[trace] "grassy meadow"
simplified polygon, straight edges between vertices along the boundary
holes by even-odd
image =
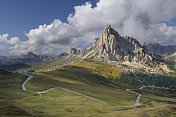
[[[26,87],[30,92],[24,92],[21,88],[22,83],[24,82],[27,76],[15,73],[12,73],[1,70],[0,73],[0,116],[5,117],[18,117],[22,116],[29,117],[118,117],[174,117],[176,114],[176,98],[169,98],[166,96],[159,96],[154,94],[152,89],[145,88],[136,92],[142,93],[140,100],[140,106],[132,108],[130,107],[123,107],[134,105],[136,100],[137,95],[130,93],[125,90],[127,88],[136,88],[136,86],[131,85],[119,79],[122,74],[117,68],[111,65],[107,65],[106,63],[97,61],[91,59],[87,59],[78,64],[74,63],[69,67],[65,69],[59,69],[54,71],[46,72],[42,71],[33,73],[31,74],[35,77],[27,83]],[[38,91],[43,91],[54,87],[61,87],[66,88],[73,91],[107,102],[108,103],[102,103],[98,101],[82,96],[57,88],[46,93],[41,95],[34,93]]]

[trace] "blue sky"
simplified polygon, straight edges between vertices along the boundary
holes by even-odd
[[[36,28],[40,25],[46,24],[50,24],[54,19],[59,19],[64,22],[66,22],[66,20],[69,14],[73,12],[74,12],[74,6],[80,5],[83,4],[88,1],[89,2],[91,2],[93,6],[95,6],[97,1],[98,0],[0,0],[0,34],[4,34],[5,33],[9,34],[9,37],[16,36],[20,38],[22,40],[27,40],[27,38],[24,34],[24,33],[28,33],[30,29],[32,29]]]

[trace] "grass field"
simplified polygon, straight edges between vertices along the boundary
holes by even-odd
[[[0,70],[0,117],[10,117],[14,116],[23,117],[23,116],[28,117],[32,117],[32,115],[28,113],[28,112],[21,108],[15,106],[17,101],[22,100],[22,99],[31,95],[30,93],[22,91],[21,86],[23,82],[24,82],[27,77],[27,76],[21,74],[8,72],[3,70]]]
[[[118,117],[170,117],[174,117],[176,114],[176,99],[162,96],[158,96],[154,94],[152,89],[145,88],[139,91],[142,95],[140,99],[140,106],[132,108],[122,106],[127,106],[134,105],[136,100],[137,95],[129,93],[124,89],[129,88],[135,88],[135,87],[117,79],[122,75],[120,71],[113,66],[107,65],[106,63],[100,62],[93,60],[89,59],[85,60],[79,64],[73,63],[74,66],[68,69],[60,69],[55,71],[47,72],[39,72],[33,73],[34,78],[28,82],[26,88],[32,92],[26,92],[22,91],[21,86],[27,77],[23,75],[19,74],[10,73],[5,71],[0,71],[0,114],[4,117],[19,117],[20,113],[21,116],[50,117]],[[34,93],[38,91],[43,91],[57,86],[69,89],[101,100],[108,103],[102,103],[92,99],[85,97],[63,90],[59,89],[55,89],[41,95]],[[16,114],[14,110],[18,110]]]

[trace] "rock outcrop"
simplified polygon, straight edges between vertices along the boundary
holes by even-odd
[[[140,44],[137,40],[132,37],[127,36],[123,37],[119,35],[119,33],[112,28],[111,27],[110,25],[106,25],[106,26],[102,35],[98,40],[97,37],[94,41],[93,47],[91,48],[94,48],[94,52],[89,57],[105,61],[112,60],[110,61],[127,62],[138,62],[138,63],[150,65],[157,64],[158,60],[150,54],[146,48]]]
[[[65,52],[60,54],[59,55],[59,56],[55,58],[60,58],[65,57],[69,55],[69,54]]]
[[[69,52],[69,55],[72,55],[79,56],[77,55],[81,56],[85,55],[87,51],[87,49],[85,48],[80,49],[80,50],[75,48],[71,48]]]
[[[81,56],[84,56],[86,54],[87,50],[86,48],[82,48],[80,51]]]
[[[70,55],[79,55],[80,54],[80,50],[79,50],[75,48],[71,48],[69,52]]]

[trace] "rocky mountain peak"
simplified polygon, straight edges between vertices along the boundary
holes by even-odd
[[[96,38],[93,45],[94,51],[91,56],[91,58],[93,58],[103,60],[105,61],[110,60],[122,62],[138,62],[146,64],[151,63],[157,62],[153,56],[151,56],[151,55],[145,47],[140,44],[137,40],[132,37],[126,36],[124,37],[120,36],[118,32],[116,31],[108,24],[107,26],[106,24],[104,31],[102,35],[99,39]]]
[[[30,55],[28,56],[33,55],[37,55],[32,52],[30,52],[26,55]]]
[[[32,52],[30,52],[26,55],[23,56],[26,58],[37,58],[38,56]]]
[[[117,36],[118,38],[119,34],[119,33],[112,28],[111,27],[109,24],[107,24],[104,29],[104,31],[102,35],[102,38],[107,39],[109,39],[107,38],[111,35]]]
[[[104,29],[104,33],[111,33],[112,28],[111,27],[109,24],[107,24]]]

